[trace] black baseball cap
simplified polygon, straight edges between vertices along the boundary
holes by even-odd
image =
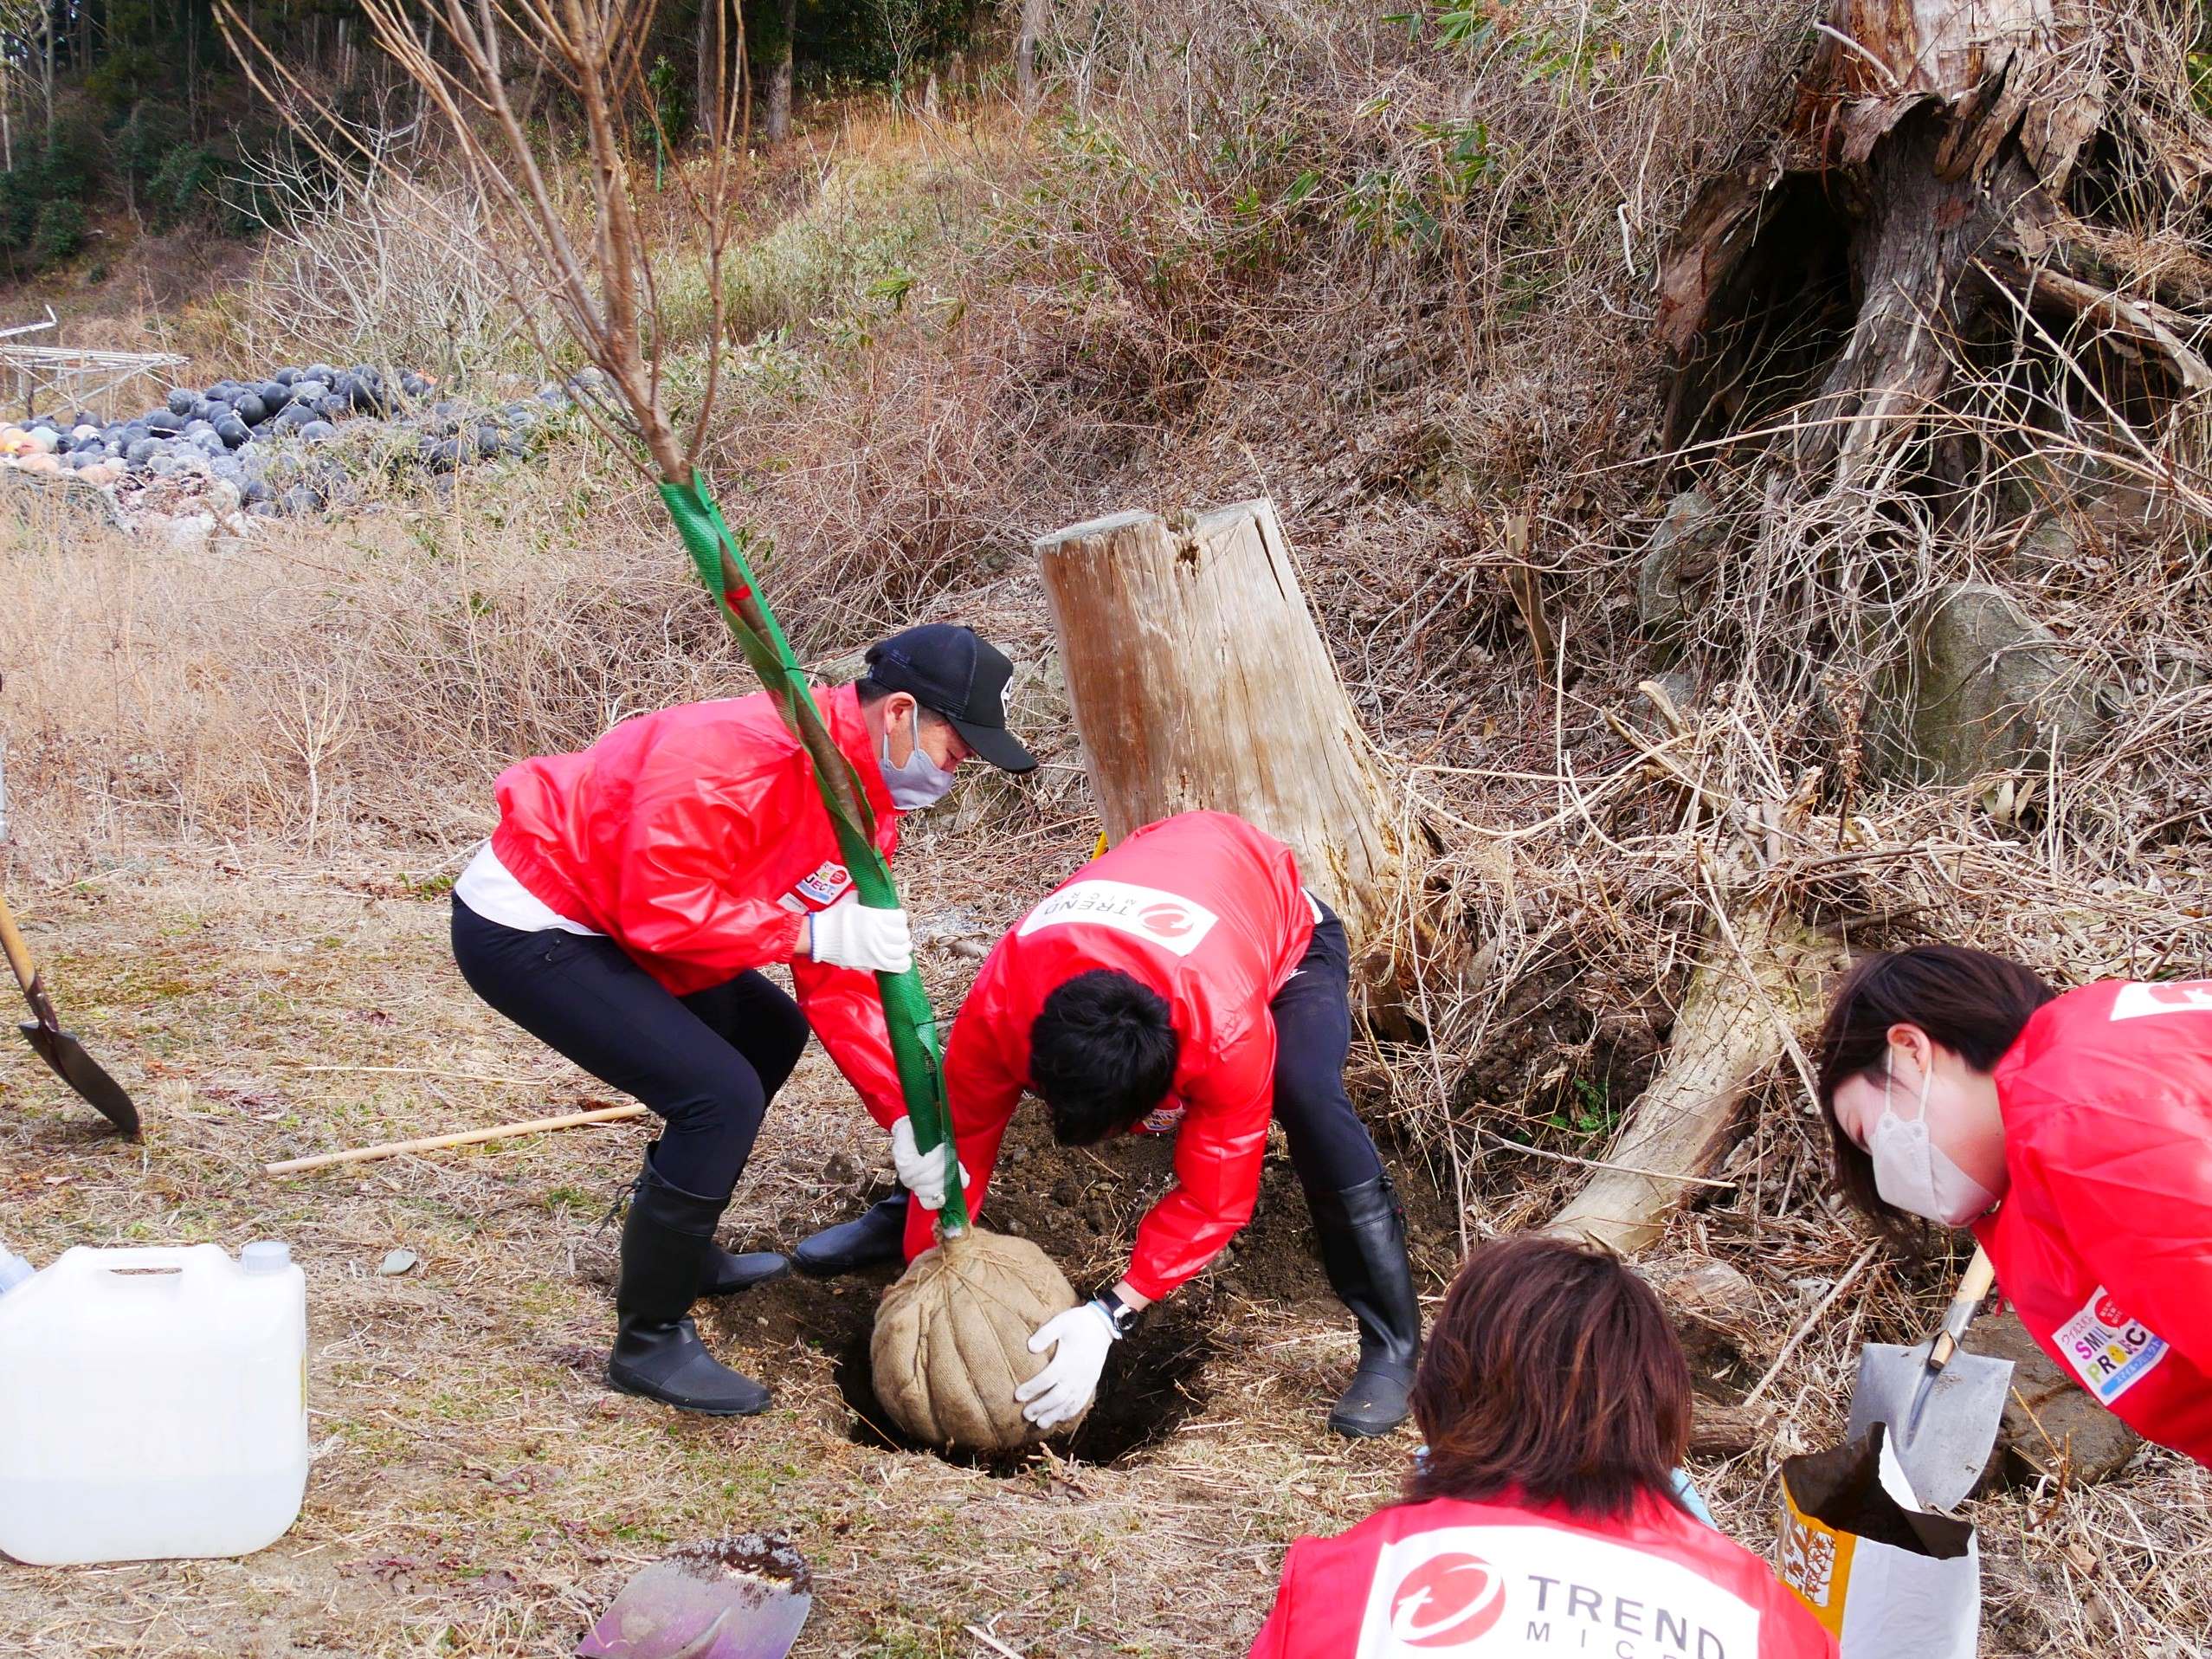
[[[1009,733],[1006,723],[1013,668],[1010,660],[965,626],[934,623],[908,629],[870,648],[865,656],[870,680],[888,691],[909,693],[919,704],[945,718],[973,751],[995,767],[1013,773],[1028,773],[1038,765],[1035,757]]]

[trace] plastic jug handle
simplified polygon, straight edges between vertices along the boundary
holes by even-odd
[[[228,1260],[219,1247],[204,1245],[190,1247],[129,1247],[99,1249],[85,1249],[68,1250],[53,1266],[65,1278],[99,1273],[175,1273],[197,1276],[209,1268],[216,1259]]]

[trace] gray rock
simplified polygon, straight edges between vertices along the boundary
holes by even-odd
[[[1698,1378],[1742,1388],[1741,1376],[1762,1367],[1768,1344],[1760,1333],[1760,1320],[1766,1306],[1751,1281],[1738,1269],[1711,1257],[1693,1255],[1640,1261],[1639,1270],[1660,1296]]]
[[[2054,742],[2061,758],[2080,752],[2098,730],[2095,687],[2077,674],[2054,634],[2024,615],[2004,591],[1985,584],[1957,584],[1933,591],[1898,619],[1903,642],[1871,685],[1865,719],[1868,764],[1884,778],[1919,784],[1959,785],[1993,772],[2010,772],[2048,755]]]
[[[1693,606],[1693,590],[1710,569],[1725,543],[1728,528],[1712,500],[1702,489],[1693,488],[1674,497],[1648,541],[1637,573],[1637,604],[1639,622],[1653,642],[1665,649],[1678,645]]]
[[[2011,1482],[2022,1482],[2066,1470],[2073,1482],[2096,1482],[2118,1474],[2131,1460],[2142,1443],[2138,1436],[2041,1350],[2015,1314],[2009,1312],[1977,1320],[1962,1345],[1968,1352],[2013,1360],[2015,1369],[1992,1462],[1995,1473]]]
[[[2062,518],[2054,517],[2038,521],[2022,539],[2013,552],[2013,570],[2026,581],[2040,584],[2076,566],[2082,557],[2081,539],[2077,530]]]

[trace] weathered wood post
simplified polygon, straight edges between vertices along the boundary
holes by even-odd
[[[1358,966],[1387,946],[1403,880],[1395,792],[1371,752],[1306,602],[1272,502],[1260,499],[1170,520],[1145,511],[1125,513],[1066,527],[1035,542],[1091,784],[1111,838],[1175,812],[1204,809],[1235,812],[1292,846],[1310,886],[1344,919],[1358,974],[1375,985],[1387,968]]]

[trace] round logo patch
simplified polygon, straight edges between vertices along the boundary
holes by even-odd
[[[1176,938],[1189,931],[1192,924],[1189,913],[1179,907],[1170,905],[1154,905],[1141,911],[1138,919],[1142,925],[1151,932],[1167,938]]]
[[[1501,1619],[1505,1611],[1504,1581],[1486,1561],[1470,1553],[1447,1553],[1433,1557],[1410,1571],[1401,1582],[1392,1600],[1391,1632],[1397,1641],[1408,1646],[1428,1649],[1457,1648],[1473,1643],[1490,1631]]]

